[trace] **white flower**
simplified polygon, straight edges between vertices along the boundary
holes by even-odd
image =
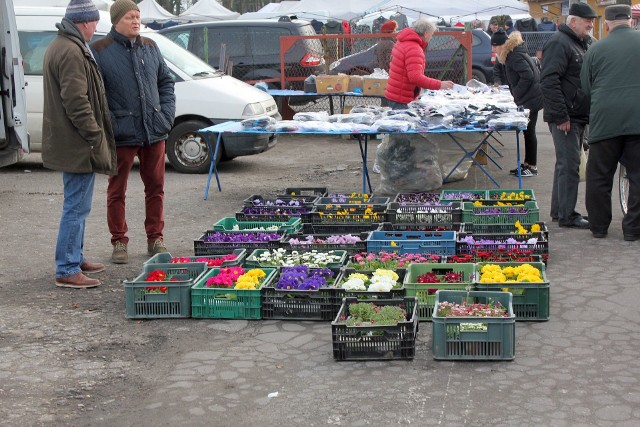
[[[389,292],[393,288],[393,284],[390,282],[380,281],[378,282],[372,282],[369,286],[368,291],[375,292]]]
[[[360,290],[362,291],[367,290],[363,280],[358,278],[348,280],[341,285],[343,289],[356,291]]]

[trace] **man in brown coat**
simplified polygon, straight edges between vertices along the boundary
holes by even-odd
[[[84,273],[98,273],[105,269],[104,264],[89,261],[84,257],[83,246],[86,219],[90,213],[96,173],[115,175],[117,171],[115,144],[109,116],[108,104],[99,69],[87,44],[95,32],[100,15],[92,0],[71,0],[61,23],[57,24],[58,34],[48,48],[44,58],[43,83],[44,88],[43,141],[42,159],[45,167],[63,172],[64,200],[55,253],[56,271],[56,286],[74,288],[91,288],[102,284],[99,280],[87,277]]]

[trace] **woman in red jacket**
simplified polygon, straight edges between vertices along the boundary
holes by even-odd
[[[436,30],[436,25],[423,18],[415,21],[412,26],[401,31],[397,37],[397,42],[393,49],[388,82],[385,97],[392,109],[406,109],[408,103],[414,100],[419,94],[421,88],[434,90],[447,89],[452,89],[455,84],[451,81],[442,81],[424,76],[426,62],[425,53],[428,43]]]

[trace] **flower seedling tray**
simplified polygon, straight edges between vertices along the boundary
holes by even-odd
[[[126,318],[135,319],[180,318],[187,318],[191,316],[191,287],[200,276],[208,270],[205,262],[199,263],[165,264],[160,263],[143,265],[142,273],[131,281],[124,281],[126,314]],[[177,280],[175,281],[145,281],[149,273],[157,270],[163,271],[168,276]],[[148,293],[148,287],[167,287],[166,292],[160,293]]]
[[[207,241],[207,237],[217,233],[227,233],[237,236],[241,233],[235,232],[226,232],[211,230],[207,230],[202,236],[194,241],[194,253],[196,256],[205,255],[213,255],[224,254],[237,249],[246,249],[249,251],[256,249],[264,249],[279,248],[285,232],[272,232],[277,235],[281,236],[277,240],[236,242],[211,242]]]
[[[245,266],[253,268],[260,267],[279,267],[283,265],[275,266],[269,263],[261,263],[260,257],[265,254],[274,254],[274,250],[264,249],[255,249],[245,260]],[[331,254],[336,256],[336,260],[326,264],[326,267],[332,269],[340,269],[346,263],[347,257],[347,250],[330,250],[325,252]],[[301,254],[304,259],[304,254],[312,255],[316,253],[325,253],[324,251],[310,250],[312,251],[296,251],[294,252]],[[292,253],[294,251],[288,250],[284,250],[283,254],[283,258],[287,255]],[[310,264],[302,263],[304,265],[308,265]],[[291,264],[294,265],[301,265],[301,264]],[[281,254],[281,251],[277,252]]]
[[[282,242],[282,247],[289,250],[306,251],[315,250],[325,252],[332,250],[345,250],[349,256],[366,250],[366,240],[368,236],[368,233],[364,233],[357,233],[361,240],[359,242],[349,243],[308,243],[292,244],[289,242],[293,239],[297,239],[302,241],[309,236],[323,240],[336,235],[332,234],[320,235],[322,234],[300,234],[285,236]]]
[[[366,232],[378,230],[380,227],[380,223],[362,222],[357,222],[355,223],[338,223],[330,224],[304,223],[302,226],[302,234],[350,234]]]
[[[191,289],[191,310],[193,318],[212,318],[235,319],[261,319],[261,293],[260,289],[252,290],[206,287],[206,280],[219,274],[220,268],[213,268],[208,273],[201,277]],[[274,279],[277,269],[275,268],[262,268],[266,275],[262,280],[261,286],[268,285]]]
[[[359,300],[400,300],[404,299],[406,293],[404,288],[402,287],[392,289],[388,292],[368,291],[359,291],[342,289],[340,286],[351,273],[361,273],[370,276],[375,272],[372,270],[356,270],[352,268],[343,268],[341,278],[336,283],[336,285],[333,289],[335,293],[334,318],[338,313],[342,304],[343,298],[349,297],[358,299]],[[402,272],[398,270],[395,270],[399,277],[398,282],[400,287],[402,285],[402,279],[406,270]]]
[[[532,189],[495,189],[493,190],[487,190],[487,200],[499,200],[505,202],[532,201],[536,200],[534,192]],[[511,196],[513,193],[517,197]]]
[[[480,291],[504,291],[512,293],[513,297],[513,310],[517,321],[545,321],[549,319],[550,283],[546,275],[546,271],[545,264],[541,262],[491,262],[487,264],[494,264],[498,265],[502,268],[509,266],[516,266],[524,264],[529,264],[541,271],[543,282],[516,282],[494,283],[483,283],[479,282],[480,276],[479,272],[481,267],[488,263],[480,263],[476,264],[477,271],[476,276],[476,289]]]
[[[259,206],[257,207],[243,206],[239,212],[236,212],[235,217],[238,221],[274,222],[287,222],[292,218],[299,218],[303,221],[308,218],[315,209],[314,207],[305,207],[307,206],[297,207],[269,206]]]
[[[233,217],[224,217],[214,224],[213,229],[215,231],[242,232],[243,231],[266,231],[273,227],[277,227],[276,231],[281,231],[287,234],[299,233],[302,228],[302,222],[300,218],[295,217],[283,222],[246,221],[239,221]]]
[[[302,219],[311,224],[353,224],[358,223],[363,224],[380,223],[386,221],[386,207],[377,212],[375,209],[368,211],[364,209],[349,207],[349,210],[346,214],[341,211],[319,211],[315,207],[316,211],[311,213],[305,218]]]
[[[514,256],[518,256],[515,252],[521,253],[524,256],[529,255],[538,256],[543,259],[548,259],[549,253],[549,232],[546,224],[543,222],[537,224],[541,227],[541,232],[514,233],[515,227],[510,228],[511,232],[503,233],[497,232],[493,233],[467,232],[469,228],[473,229],[474,225],[462,224],[457,235],[456,254],[473,254],[478,255],[478,252],[497,254],[503,253],[514,252]],[[474,238],[475,243],[471,244],[464,240],[470,236]],[[527,243],[528,239],[537,238],[536,243]],[[514,239],[519,243],[505,243],[509,239]],[[524,225],[525,229],[530,229],[532,225]]]
[[[429,232],[440,231],[457,231],[460,225],[459,223],[447,224],[431,224],[409,223],[394,223],[386,222],[380,224],[379,231],[425,231]]]
[[[328,187],[287,187],[281,195],[296,196],[312,196],[323,197],[328,194]]]
[[[414,297],[406,297],[401,300],[395,299],[387,300],[379,299],[370,301],[349,297],[343,299],[340,309],[332,324],[332,338],[334,359],[340,361],[414,359],[416,338],[418,330],[417,302]],[[402,307],[407,313],[407,320],[396,325],[382,326],[375,325],[367,326],[347,326],[344,320],[349,316],[349,305],[361,302],[371,302],[379,306],[394,305]]]
[[[312,320],[329,321],[333,319],[335,312],[334,306],[339,304],[338,298],[332,288],[321,288],[317,290],[283,290],[273,287],[274,283],[272,281],[272,286],[261,287],[262,319],[296,320]]]
[[[403,286],[406,291],[406,295],[416,297],[418,301],[418,316],[420,321],[431,321],[435,303],[435,294],[437,290],[465,290],[470,286],[472,290],[476,289],[474,284],[475,265],[472,263],[444,264],[419,264],[410,264],[404,277]],[[458,273],[463,275],[462,282],[454,282],[418,283],[418,277],[428,272],[432,272],[438,276],[442,276],[448,273]]]
[[[342,207],[347,206],[358,206],[385,207],[390,201],[390,197],[370,197],[366,198],[362,197],[339,197],[330,196],[326,197],[320,197],[315,204],[318,208],[331,209],[340,206]]]
[[[403,206],[410,205],[429,205],[438,203],[440,199],[440,193],[433,193],[420,192],[416,193],[397,193],[392,202],[397,203]]]
[[[383,251],[389,252],[424,254],[453,255],[455,252],[456,232],[452,231],[438,231],[432,232],[410,231],[399,231],[395,232],[385,231],[374,231],[369,234],[366,251],[375,253]]]
[[[241,265],[246,257],[247,253],[247,249],[236,249],[228,253],[232,253],[236,255],[236,259],[223,261],[221,267],[227,267]],[[147,260],[143,265],[147,265],[163,263],[169,263],[174,257],[169,253],[158,253]],[[220,258],[227,254],[221,254],[219,255],[199,256],[179,257],[190,260],[188,262],[208,262],[206,261],[196,261],[200,259],[207,260],[212,260]]]
[[[522,224],[532,224],[539,221],[539,209],[536,201],[526,201],[523,206],[475,206],[470,202],[464,202],[462,209],[462,222],[474,224],[474,231],[483,232],[492,232],[490,227],[476,229],[476,225],[485,225],[489,226],[496,225],[514,225],[518,220]]]
[[[293,208],[298,207],[311,207],[318,201],[319,197],[317,196],[296,196],[288,195],[276,196],[271,198],[260,195],[252,195],[243,201],[243,206],[248,207],[259,207],[269,206]]]
[[[487,190],[455,190],[452,189],[448,190],[442,190],[440,197],[440,202],[451,201],[457,200],[458,201],[465,201],[486,200],[488,197]]]
[[[449,230],[453,229],[454,224],[461,222],[461,216],[460,203],[453,202],[449,205],[409,205],[403,206],[396,203],[390,203],[387,212],[387,221],[393,224],[398,223],[405,224],[409,223],[418,224],[424,224],[445,227]]]
[[[485,303],[489,300],[498,301],[508,310],[509,317],[439,317],[435,308],[432,318],[432,350],[434,359],[445,360],[513,360],[515,356],[515,317],[512,305],[512,294],[504,292],[470,291],[472,292],[449,290],[441,290],[436,293],[435,307],[442,301],[461,303],[469,296],[475,301]]]

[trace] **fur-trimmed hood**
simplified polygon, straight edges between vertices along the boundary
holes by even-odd
[[[502,45],[502,49],[500,53],[495,57],[501,64],[505,64],[507,56],[517,47],[524,44],[524,41],[520,32],[514,30],[508,37],[507,41]]]

